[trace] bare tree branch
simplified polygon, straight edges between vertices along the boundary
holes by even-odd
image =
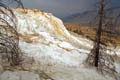
[[[20,4],[23,8],[23,6],[20,0],[0,0],[0,58],[2,59],[3,65],[6,63],[7,63],[7,66],[11,66],[20,65],[22,60],[22,53],[20,49],[19,48],[19,36],[17,30],[17,19],[14,13],[11,8],[10,9],[8,5],[13,4],[11,3],[15,2],[17,3],[16,7],[18,7],[18,3],[20,7]],[[6,3],[3,2],[6,1],[10,2],[6,7]]]

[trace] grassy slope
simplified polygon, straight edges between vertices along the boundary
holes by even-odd
[[[95,34],[96,30],[95,29],[90,27],[77,24],[73,23],[64,23],[66,27],[68,30],[76,33],[82,36],[92,40],[94,41],[95,39]],[[102,32],[102,38],[101,42],[106,45],[111,46],[113,46],[114,43],[116,46],[120,46],[120,36],[113,35],[111,36],[106,32]]]

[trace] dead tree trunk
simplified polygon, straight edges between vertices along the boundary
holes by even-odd
[[[94,50],[95,56],[95,57],[94,60],[95,58],[94,62],[95,60],[94,66],[98,67],[99,60],[100,48],[101,35],[102,31],[103,20],[104,14],[104,1],[106,0],[100,0],[100,4],[99,13],[98,12],[99,16],[99,21],[97,30],[96,35],[95,50],[94,48],[95,52]]]

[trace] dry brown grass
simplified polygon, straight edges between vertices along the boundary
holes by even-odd
[[[79,24],[71,23],[65,23],[66,28],[70,31],[74,32],[82,36],[92,40],[94,41],[95,40],[96,30],[95,29],[91,27],[85,26]],[[119,46],[120,46],[120,36],[113,35],[111,36],[107,33],[106,32],[102,32],[102,38],[101,42],[106,45],[109,46],[114,46],[112,45]]]

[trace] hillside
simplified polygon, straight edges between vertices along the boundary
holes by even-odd
[[[79,13],[73,14],[64,18],[63,19],[64,22],[67,23],[74,23],[86,25],[89,25],[91,21],[94,21],[92,20],[96,17],[96,13],[93,9],[93,11],[86,11],[82,13]]]
[[[75,13],[66,17],[63,18],[63,21],[66,23],[75,23],[85,25],[90,25],[90,23],[95,23],[96,22],[95,18],[97,17],[97,12],[99,11],[95,10],[87,10],[89,11],[85,11],[81,13],[77,12],[79,13]],[[118,18],[118,22],[120,20],[120,18],[117,17],[119,15],[120,9],[119,7],[114,7],[106,9],[106,11],[105,15],[110,16],[115,19]],[[120,23],[119,22],[117,23],[118,27]],[[113,13],[110,12],[113,11]]]
[[[66,27],[68,30],[76,33],[80,35],[93,41],[95,40],[95,37],[96,33],[95,35],[96,29],[91,27],[82,25],[75,23],[64,23]],[[119,36],[116,34],[112,34],[108,35],[110,34],[108,33],[104,31],[103,33],[102,31],[102,38],[101,42],[103,42],[103,44],[110,46],[114,46],[112,45],[116,46],[120,46],[120,36]]]

